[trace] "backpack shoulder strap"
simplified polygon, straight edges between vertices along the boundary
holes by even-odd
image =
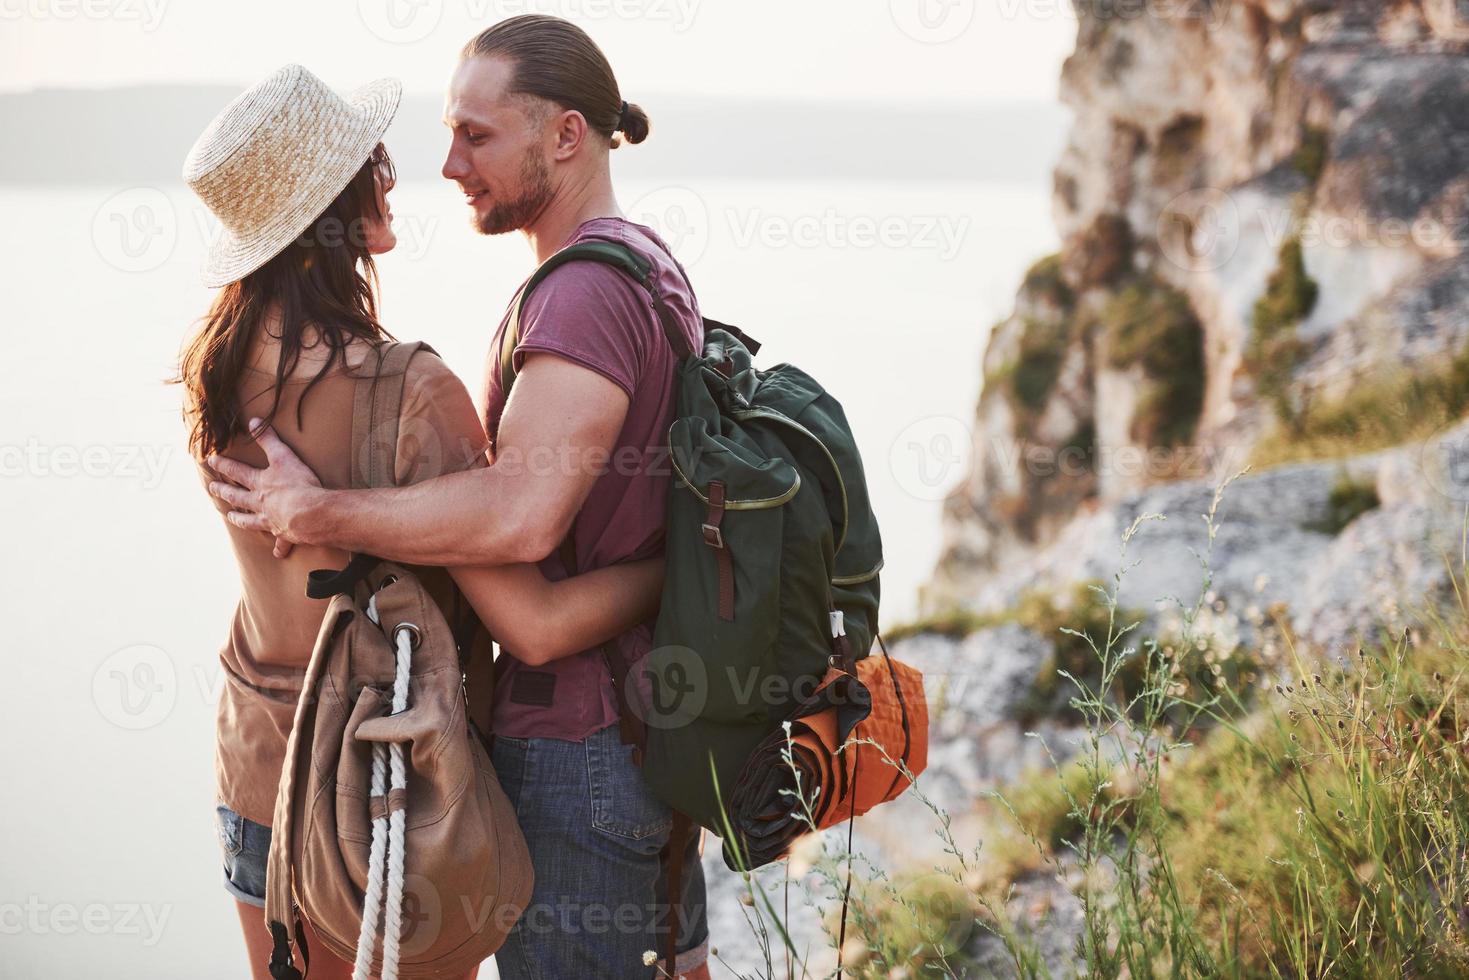
[[[386,343],[376,348],[377,368],[370,380],[366,377],[359,379],[356,389],[353,410],[351,444],[352,448],[351,483],[353,488],[391,487],[395,485],[394,467],[400,417],[408,363],[420,349],[435,353],[432,348],[420,341],[405,343]]]
[[[437,356],[433,348],[420,341],[406,343],[384,342],[367,359],[376,358],[376,372],[358,377],[354,397],[350,449],[351,453],[350,484],[354,490],[395,486],[395,467],[400,415],[409,360],[422,349]],[[309,598],[325,599],[349,591],[379,560],[371,554],[357,553],[342,569],[318,569],[308,573],[306,593]]]
[[[683,360],[693,353],[692,347],[658,291],[649,260],[623,243],[600,239],[580,242],[557,251],[538,267],[514,299],[509,320],[501,340],[499,355],[501,390],[507,400],[516,375],[512,355],[520,340],[522,309],[527,298],[551,272],[568,262],[577,261],[595,261],[618,269],[639,283],[650,295],[664,334],[677,357]]]

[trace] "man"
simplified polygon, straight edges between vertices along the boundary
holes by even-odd
[[[512,398],[501,391],[498,352],[505,321],[491,342],[484,401],[494,465],[392,490],[329,491],[269,429],[257,433],[270,463],[261,471],[221,457],[210,464],[222,478],[210,491],[231,505],[234,524],[275,534],[280,555],[294,543],[329,545],[407,563],[454,566],[537,561],[552,580],[568,574],[557,552],[570,531],[579,571],[660,552],[669,475],[654,464],[673,412],[674,355],[643,287],[619,271],[591,261],[558,267],[530,297],[523,311]],[[665,852],[673,824],[669,808],[651,796],[617,730],[617,707],[607,661],[598,650],[532,668],[503,651],[494,704],[494,761],[530,844],[537,880],[532,903],[495,959],[503,978],[646,977],[676,972],[643,953],[665,948],[661,930],[669,925]],[[693,348],[701,346],[702,321],[691,289],[658,235],[621,217],[610,180],[609,153],[623,137],[636,144],[648,134],[648,116],[623,100],[603,53],[583,31],[558,17],[524,16],[501,22],[467,44],[451,82],[444,115],[453,137],[443,174],[463,189],[480,233],[523,231],[539,262],[571,242],[596,238],[621,241],[651,261],[657,286]],[[677,975],[708,977],[704,883],[693,837],[684,856],[680,900],[671,917],[679,929]],[[651,622],[618,639],[629,662],[651,648]]]

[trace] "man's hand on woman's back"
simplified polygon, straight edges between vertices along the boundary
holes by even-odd
[[[210,469],[225,479],[209,483],[209,492],[232,507],[226,518],[242,529],[264,531],[275,536],[274,554],[278,558],[287,557],[294,543],[318,543],[311,538],[307,514],[325,493],[315,473],[267,426],[262,426],[259,419],[250,419],[251,430],[268,459],[267,468],[257,468],[243,462],[215,454],[206,459]]]

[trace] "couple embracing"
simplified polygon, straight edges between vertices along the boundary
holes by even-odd
[[[603,645],[615,644],[630,662],[649,651],[663,583],[662,545],[669,476],[653,463],[673,416],[674,353],[644,287],[610,265],[582,261],[558,267],[524,303],[506,373],[498,357],[510,312],[491,338],[479,411],[466,388],[430,349],[418,349],[404,368],[392,489],[354,489],[353,410],[391,335],[377,317],[374,256],[392,249],[393,166],[382,139],[400,100],[399,83],[382,80],[343,98],[293,64],[241,95],[204,132],[185,165],[185,179],[221,221],[222,233],[206,260],[205,283],[220,290],[181,362],[191,449],[228,530],[243,589],[221,656],[228,680],[219,705],[216,758],[219,827],[227,889],[237,901],[254,976],[264,977],[272,943],[261,918],[277,790],[300,683],[327,605],[302,593],[307,574],[367,554],[444,575],[501,646],[489,706],[492,763],[523,831],[535,875],[530,902],[495,958],[503,978],[706,977],[708,940],[697,834],[670,846],[675,815],[649,789],[618,729],[619,709]],[[704,329],[692,288],[658,234],[621,216],[610,179],[609,151],[647,137],[648,116],[623,99],[608,61],[587,34],[560,18],[524,15],[499,23],[468,42],[453,73],[443,119],[453,134],[442,174],[462,190],[481,234],[524,233],[538,263],[575,242],[610,240],[642,256],[674,326],[697,351]],[[349,976],[352,968],[316,943],[310,976]],[[653,960],[672,924],[678,937],[676,963]],[[504,298],[485,296],[485,315]]]

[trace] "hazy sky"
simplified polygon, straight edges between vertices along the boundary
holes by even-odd
[[[1075,20],[1067,0],[248,0],[0,0],[0,88],[12,91],[45,86],[90,87],[143,82],[221,82],[244,86],[289,61],[300,61],[335,86],[346,88],[388,73],[400,77],[411,91],[440,92],[457,49],[476,31],[504,17],[527,12],[557,13],[581,23],[608,52],[626,96],[636,101],[641,93],[715,94],[728,97],[840,99],[846,101],[952,101],[1049,99],[1055,95],[1058,69],[1074,40]]]

